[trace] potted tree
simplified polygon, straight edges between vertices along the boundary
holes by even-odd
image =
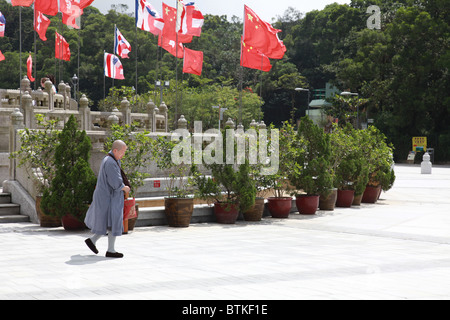
[[[238,219],[239,211],[245,212],[255,203],[256,189],[253,180],[249,179],[250,173],[250,166],[247,158],[243,164],[228,163],[226,158],[228,145],[225,142],[225,135],[219,134],[216,139],[222,139],[224,149],[222,155],[222,161],[209,163],[205,163],[204,166],[211,171],[211,176],[207,176],[200,173],[197,166],[193,166],[193,182],[197,189],[196,194],[199,198],[209,201],[214,200],[214,212],[218,223],[229,224],[233,224]],[[230,147],[236,148],[235,144]]]
[[[385,135],[374,126],[370,126],[365,130],[361,130],[360,135],[360,145],[363,150],[364,155],[369,166],[369,179],[362,198],[362,202],[367,203],[374,203],[378,200],[381,190],[387,191],[392,187],[395,180],[395,175],[393,167],[394,163],[392,155],[393,153],[393,146],[387,143]]]
[[[150,174],[144,170],[151,163],[151,156],[154,145],[154,141],[149,135],[149,131],[139,131],[137,127],[137,123],[133,123],[130,125],[126,125],[112,124],[110,133],[104,144],[104,152],[107,153],[111,150],[112,143],[116,140],[121,140],[125,142],[127,146],[127,152],[125,156],[121,161],[121,166],[127,177],[131,185],[131,191],[127,200],[127,201],[131,202],[135,201],[138,189],[144,185],[144,180],[150,176]],[[125,229],[133,230],[138,216],[138,203],[135,204],[134,213],[129,220],[125,220],[124,223]]]
[[[33,129],[25,128],[20,134],[20,149],[10,156],[17,158],[19,167],[24,167],[28,175],[28,178],[36,182],[38,194],[36,196],[36,210],[41,227],[57,227],[61,226],[61,219],[47,214],[40,209],[40,205],[43,192],[48,188],[55,174],[55,168],[54,164],[55,160],[54,154],[55,148],[58,143],[58,136],[59,132],[56,128],[57,120],[45,120],[43,114],[36,114],[36,122],[41,129]]]
[[[250,166],[250,178],[254,183],[256,191],[255,201],[254,205],[247,210],[243,212],[243,216],[245,221],[260,221],[263,215],[265,206],[265,198],[268,192],[270,185],[271,179],[266,175],[262,174],[261,168],[262,166],[260,162],[259,164]]]
[[[330,159],[330,147],[329,136],[306,116],[301,119],[298,130],[296,139],[301,147],[297,147],[293,158],[295,162],[288,174],[289,180],[295,188],[297,192],[303,190],[303,194],[296,193],[296,204],[298,209],[301,214],[314,214],[318,208],[320,194],[326,194],[332,187],[333,182],[330,170],[329,157]]]
[[[165,176],[168,178],[167,195],[164,200],[165,206],[165,213],[169,226],[174,227],[188,227],[190,223],[194,207],[194,198],[191,194],[192,190],[191,165],[189,159],[183,159],[186,161],[178,161],[172,157],[174,150],[178,143],[165,137],[159,137],[155,143],[152,154],[152,159],[156,161],[158,167],[165,172]],[[191,153],[187,154],[190,159]]]
[[[336,206],[341,207],[349,207],[353,204],[355,195],[360,195],[366,184],[368,179],[368,165],[365,160],[361,147],[359,145],[358,134],[359,130],[354,129],[352,125],[348,123],[343,127],[339,127],[335,126],[333,132],[330,134],[332,150],[335,160],[335,178],[334,176],[335,186],[338,188]]]
[[[59,142],[55,150],[55,175],[48,189],[44,189],[41,205],[41,209],[46,212],[61,218],[63,227],[67,230],[77,230],[85,228],[84,220],[96,183],[96,176],[90,167],[89,162],[91,147],[91,142],[85,131],[81,131],[77,130],[77,123],[75,118],[72,114],[58,137]]]
[[[291,169],[293,164],[292,160],[294,152],[300,152],[296,148],[298,144],[293,145],[296,136],[292,125],[286,121],[280,129],[279,132],[279,139],[274,141],[270,141],[269,148],[273,153],[277,148],[279,151],[279,167],[277,172],[266,176],[267,183],[266,187],[272,192],[273,196],[268,198],[268,210],[273,218],[288,218],[292,207],[292,198],[288,193],[293,189],[288,179],[288,173]],[[272,130],[276,130],[272,124],[269,129]],[[273,137],[271,133],[269,137]]]
[[[227,224],[234,224],[238,217],[239,211],[244,212],[248,210],[255,203],[256,189],[249,177],[250,171],[248,163],[239,165],[238,171],[230,164],[215,164],[210,166],[212,172],[211,176],[206,176],[199,173],[195,166],[193,171],[194,183],[197,188],[196,195],[200,198],[207,201],[213,200],[214,204],[214,213],[218,223]]]

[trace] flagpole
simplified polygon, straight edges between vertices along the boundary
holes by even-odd
[[[105,81],[106,83],[105,78],[105,49],[104,51],[104,60],[103,58],[104,62],[104,69],[103,67],[104,71],[103,69],[104,79],[103,83],[104,85],[104,101],[106,98],[105,92],[106,90],[106,86]]]
[[[264,55],[262,55],[261,60],[261,65],[260,82],[260,99],[261,103],[260,108],[261,109],[262,109],[262,94],[263,78],[263,71]],[[261,118],[259,118],[259,122],[261,122]],[[261,111],[262,111],[262,110],[259,110]]]
[[[77,62],[77,67],[78,81],[78,85],[76,86],[75,99],[78,103],[78,93],[80,86],[81,82],[80,69],[80,39],[81,21],[81,15],[79,18],[79,28],[77,32],[78,49]]]
[[[116,49],[116,44],[117,30],[116,23],[114,26],[114,47],[112,52],[114,53],[112,54],[116,54],[115,47]],[[114,78],[112,78],[112,86],[114,89]]]
[[[36,31],[34,30],[34,65],[34,69],[35,79],[34,86],[34,90],[37,90],[37,83],[36,79],[38,79],[37,74],[37,58],[36,51],[37,53],[36,45],[37,47],[36,35]],[[34,28],[35,22],[35,8],[33,3],[33,30]]]
[[[20,5],[19,10],[19,71],[19,78],[20,98],[19,97],[20,107],[22,104],[22,88],[21,84],[22,76],[22,34],[22,8]]]
[[[241,70],[240,75],[240,97],[239,116],[239,124],[242,125],[242,99],[243,81],[243,75],[242,56],[242,40],[244,39],[245,21],[245,6],[244,4],[243,21],[243,29],[241,41],[240,46],[241,50],[240,65]]]
[[[175,55],[176,63],[176,102],[175,106],[174,125],[175,130],[176,128],[178,112],[178,32],[177,28],[178,20],[178,0],[176,0],[176,24],[175,23],[176,29],[176,44],[175,42],[176,50],[176,57]]]
[[[135,93],[137,96],[138,92],[138,35],[137,28],[138,30],[136,23],[135,24],[135,31],[136,47],[135,51],[136,51],[135,71],[136,82],[135,87]]]

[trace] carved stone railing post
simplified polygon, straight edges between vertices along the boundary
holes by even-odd
[[[184,116],[185,115],[181,115],[177,123],[178,125],[178,129],[187,129],[187,121]]]
[[[151,132],[156,132],[156,114],[157,114],[159,109],[156,106],[152,100],[151,98],[147,104],[147,111],[151,129],[150,127]]]
[[[22,108],[24,112],[23,116],[24,120],[24,124],[26,128],[28,128],[32,129],[35,127],[34,124],[34,115],[32,102],[32,98],[28,91],[24,91],[26,92],[22,95]]]
[[[62,108],[65,109],[66,101],[66,97],[65,92],[66,86],[62,80],[61,81],[58,86],[58,93],[63,96],[63,104]]]
[[[124,126],[125,125],[131,125],[131,112],[130,103],[125,96],[121,102],[121,111],[123,115]]]
[[[16,150],[17,144],[18,136],[17,132],[24,128],[24,117],[19,108],[15,108],[13,112],[10,117],[11,121],[10,122],[10,126],[9,139],[10,137],[9,146],[9,151],[11,155],[18,150]],[[16,180],[16,161],[15,157],[10,157],[9,176],[9,180]]]
[[[159,109],[159,113],[164,116],[165,132],[168,132],[168,117],[167,113],[168,109],[164,101],[160,104]]]
[[[79,111],[81,115],[81,130],[87,130],[85,131],[91,130],[90,111],[89,107],[88,106],[89,102],[85,94],[83,94],[79,102]]]
[[[71,88],[69,84],[67,83],[66,82],[65,95],[65,105],[64,109],[66,110],[70,110],[71,108],[70,109],[71,92]]]
[[[47,80],[44,85],[45,85],[45,92],[49,93],[48,94],[48,108],[50,111],[54,111],[54,99],[53,84],[50,80]]]
[[[117,115],[115,114],[119,112],[120,111],[116,108],[114,108],[114,109],[110,115],[109,114],[107,121],[109,130],[113,124],[117,124],[119,123],[119,119]]]
[[[232,119],[230,118],[228,118],[227,122],[225,124],[226,128],[227,126],[230,127],[231,129],[235,129],[235,125]]]

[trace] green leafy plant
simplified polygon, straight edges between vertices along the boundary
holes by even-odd
[[[197,166],[193,166],[192,171],[194,184],[197,188],[196,192],[196,196],[204,200],[208,201],[212,199],[220,203],[233,204],[237,203],[241,212],[245,212],[255,203],[256,189],[253,180],[249,179],[251,168],[247,158],[243,164],[229,164],[226,160],[226,151],[225,134],[217,137],[224,139],[223,164],[216,163],[208,164],[204,163],[204,166],[211,171],[211,176],[207,176],[200,173]]]
[[[298,190],[302,190],[308,195],[327,195],[333,184],[332,177],[330,170],[330,147],[329,136],[323,130],[313,123],[309,117],[302,117],[296,137],[297,143],[294,153],[294,163],[288,174],[290,183]]]
[[[58,140],[59,130],[56,129],[57,120],[46,120],[42,114],[36,114],[36,122],[41,129],[33,129],[25,128],[20,133],[20,149],[11,155],[11,157],[18,159],[18,167],[24,167],[29,177],[38,182],[38,188],[40,192],[43,192],[45,188],[48,188],[55,174],[55,149],[59,142]]]
[[[378,129],[374,126],[369,126],[367,130],[358,130],[358,142],[364,155],[365,159],[369,166],[369,178],[368,185],[375,187],[382,185],[381,186],[384,191],[390,190],[395,182],[395,173],[393,169],[394,162],[393,159],[393,146],[387,142],[386,136]]]
[[[268,145],[269,152],[274,152],[274,148],[278,148],[279,158],[279,166],[277,172],[262,177],[265,188],[266,186],[273,194],[273,196],[279,198],[284,196],[285,192],[289,192],[293,189],[288,180],[288,174],[292,168],[294,154],[303,151],[296,148],[300,147],[295,139],[296,135],[293,125],[286,121],[279,130],[279,137],[278,141],[272,141],[269,138]],[[272,137],[271,130],[277,130],[272,123],[269,127],[268,137]]]
[[[91,142],[85,131],[78,131],[75,117],[72,114],[58,137],[59,144],[55,147],[55,174],[48,189],[44,189],[41,205],[41,210],[48,214],[61,217],[65,215],[70,214],[79,220],[83,221],[96,184],[96,176],[90,167],[89,162],[91,147]]]
[[[344,127],[334,126],[331,135],[330,133],[331,153],[331,159],[334,175],[334,186],[342,190],[355,190],[355,195],[360,195],[363,193],[368,181],[369,164],[364,156],[363,150],[359,144],[360,142],[358,138],[359,130],[354,129],[350,123],[347,123]]]
[[[190,196],[192,192],[193,180],[191,174],[191,166],[190,162],[175,163],[172,158],[172,153],[179,142],[173,141],[168,137],[159,137],[155,142],[152,154],[152,158],[156,163],[158,168],[163,171],[168,179],[168,183],[167,190],[169,198],[186,198]]]

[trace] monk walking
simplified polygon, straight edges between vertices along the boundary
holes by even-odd
[[[86,214],[85,223],[94,235],[84,241],[95,254],[99,253],[96,247],[97,240],[103,236],[108,235],[108,249],[106,253],[106,257],[117,258],[122,258],[123,254],[115,251],[115,241],[117,236],[121,236],[123,232],[123,222],[124,194],[130,193],[130,187],[125,184],[122,175],[120,165],[120,161],[125,154],[127,147],[125,143],[120,140],[115,140],[112,145],[112,149],[104,159],[101,164],[95,191],[94,191],[92,204]]]

